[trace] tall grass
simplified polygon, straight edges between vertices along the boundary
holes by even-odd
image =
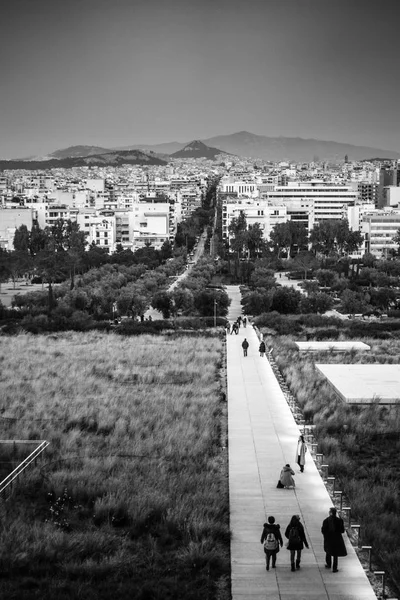
[[[153,336],[126,338],[94,332],[83,334],[69,332],[51,336],[20,335],[10,339],[0,338],[1,396],[0,439],[48,439],[51,443],[40,466],[19,483],[12,501],[2,506],[0,555],[1,589],[20,598],[80,597],[107,598],[119,588],[118,597],[143,598],[214,598],[229,572],[229,536],[226,440],[226,409],[218,366],[223,363],[223,345],[218,337],[196,338]]]

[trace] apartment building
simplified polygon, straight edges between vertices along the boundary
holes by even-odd
[[[246,218],[247,226],[253,225],[257,222],[263,232],[263,236],[267,241],[270,231],[270,213],[267,201],[265,200],[255,200],[247,198],[230,198],[223,201],[222,210],[222,235],[224,242],[229,242],[230,239],[229,226],[233,218],[238,218],[240,214],[244,214]]]
[[[398,250],[398,244],[393,241],[400,227],[400,210],[393,210],[389,211],[381,210],[376,210],[372,212],[364,214],[362,220],[361,231],[365,236],[365,251],[374,254],[375,256],[387,258],[392,252]]]
[[[7,208],[0,207],[0,247],[6,250],[10,251],[14,250],[13,242],[16,229],[18,229],[21,225],[25,225],[29,231],[32,229],[33,220],[35,216],[33,209],[19,206]]]
[[[308,226],[310,230],[317,224],[324,220],[340,220],[346,217],[347,211],[347,207],[354,205],[358,202],[358,191],[347,185],[338,185],[327,182],[315,181],[305,182],[291,182],[286,186],[276,186],[275,190],[267,193],[268,202],[272,205],[292,205],[300,208],[303,203],[304,213],[309,210]]]

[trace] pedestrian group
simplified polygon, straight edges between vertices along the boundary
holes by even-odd
[[[342,557],[347,555],[345,544],[342,535],[344,532],[344,526],[343,519],[337,516],[337,511],[335,507],[329,509],[329,516],[323,521],[321,531],[323,535],[325,556],[325,568],[332,568],[332,572],[338,572],[338,557]],[[285,530],[284,534],[287,539],[286,547],[290,554],[290,563],[292,572],[300,569],[302,550],[309,547],[305,534],[305,531],[299,515],[293,515]],[[269,516],[266,523],[264,523],[260,541],[264,548],[266,563],[266,570],[269,571],[270,567],[276,568],[277,554],[283,546],[283,541],[280,529],[280,525],[276,523],[274,516]]]

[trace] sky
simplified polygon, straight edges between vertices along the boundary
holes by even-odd
[[[400,46],[400,0],[188,0],[12,0],[2,5],[0,48],[0,159],[42,155],[72,145],[84,144],[110,147],[178,141],[183,142],[246,130],[259,135],[314,138],[400,151],[400,85],[399,68]]]

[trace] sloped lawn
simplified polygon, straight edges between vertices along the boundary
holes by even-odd
[[[223,342],[219,337],[147,336],[128,338],[95,332],[84,334],[70,332],[52,336],[0,337],[0,438],[5,439],[47,439],[51,443],[37,468],[20,481],[11,501],[0,503],[0,592],[9,599],[164,599],[225,599],[229,597],[229,530],[225,395]]]

